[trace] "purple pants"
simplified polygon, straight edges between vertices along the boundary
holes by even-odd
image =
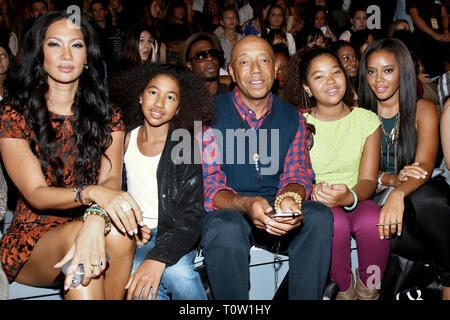
[[[331,277],[338,285],[341,291],[345,291],[349,289],[351,281],[351,250],[350,245],[351,239],[351,235],[354,235],[356,241],[358,258],[358,269],[361,281],[370,289],[379,288],[383,277],[390,249],[390,241],[380,239],[376,225],[378,223],[380,208],[371,200],[365,200],[358,203],[354,210],[348,212],[340,207],[331,208],[334,218],[334,229],[331,270]]]

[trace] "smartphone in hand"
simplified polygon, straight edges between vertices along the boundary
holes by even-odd
[[[299,216],[302,214],[299,212],[276,212],[272,214],[271,213],[271,217],[277,217],[294,218]]]

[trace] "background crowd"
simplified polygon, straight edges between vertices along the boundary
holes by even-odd
[[[77,5],[93,24],[99,37],[104,63],[104,83],[114,78],[114,74],[133,65],[139,64],[149,58],[154,62],[182,64],[179,54],[186,40],[193,34],[199,32],[210,32],[218,37],[224,58],[220,70],[220,75],[226,75],[232,47],[245,35],[254,34],[262,37],[272,44],[277,54],[277,79],[275,90],[281,85],[284,70],[289,60],[296,52],[308,47],[318,46],[325,47],[332,44],[336,54],[346,52],[342,59],[348,67],[357,91],[357,67],[352,67],[360,58],[361,53],[374,39],[394,36],[406,43],[414,59],[418,80],[419,96],[428,98],[437,104],[437,78],[449,68],[449,39],[447,7],[448,1],[403,0],[389,1],[346,0],[342,1],[312,0],[265,0],[261,1],[241,0],[147,0],[124,1],[118,0],[103,1],[83,0],[45,0],[40,1],[18,0],[1,0],[0,33],[1,50],[8,54],[12,62],[20,56],[20,48],[25,33],[39,16],[51,10],[65,9],[70,5]],[[0,96],[2,94],[4,73],[2,72]],[[375,4],[380,10],[370,9]]]

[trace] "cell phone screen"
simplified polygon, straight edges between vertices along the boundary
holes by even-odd
[[[296,217],[300,216],[300,212],[279,212],[272,214],[272,217]]]

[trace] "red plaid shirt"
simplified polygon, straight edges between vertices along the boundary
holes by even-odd
[[[299,121],[298,130],[294,139],[290,145],[285,159],[283,172],[280,176],[280,181],[278,187],[278,194],[282,191],[285,186],[291,183],[296,183],[304,186],[307,199],[309,196],[312,183],[315,176],[311,163],[306,137],[306,122],[301,112],[299,112]],[[207,127],[203,132],[202,143],[204,181],[205,197],[205,210],[209,212],[216,209],[213,205],[213,200],[218,191],[223,190],[228,190],[236,194],[236,191],[227,186],[227,178],[225,174],[221,169],[219,150],[211,127]],[[255,114],[241,99],[236,87],[233,92],[233,101],[236,108],[243,120],[247,121],[251,128],[258,130],[263,122],[272,111],[273,98],[271,93],[268,111],[258,120]]]

